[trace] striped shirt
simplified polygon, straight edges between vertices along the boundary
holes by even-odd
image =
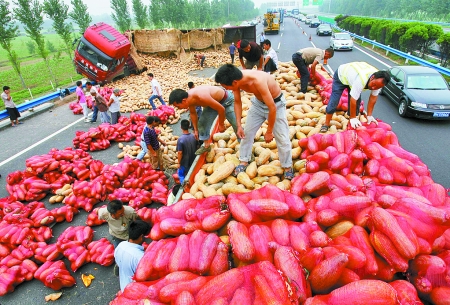
[[[147,145],[151,145],[154,150],[158,150],[160,147],[159,141],[158,140],[158,136],[154,128],[150,128],[147,126],[146,125],[143,132],[144,140]]]

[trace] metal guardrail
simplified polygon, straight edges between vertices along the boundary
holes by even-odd
[[[52,93],[46,95],[21,104],[16,107],[20,113],[30,109],[57,98],[61,96],[61,91],[54,91],[56,92]],[[9,117],[7,112],[6,109],[1,111],[0,112],[0,120],[2,120]],[[71,93],[75,92],[76,88],[76,86],[72,86],[74,87],[67,88]]]
[[[420,64],[421,65],[433,68],[442,74],[447,75],[445,76],[450,76],[450,70],[443,67],[429,62],[423,59],[407,53],[398,50],[382,44],[373,40],[368,39],[362,36],[357,35],[340,28],[340,27],[330,24],[333,28],[337,29],[342,32],[345,32],[349,34],[354,38],[373,45],[386,51],[397,55],[402,57],[406,59],[406,61],[410,60]]]

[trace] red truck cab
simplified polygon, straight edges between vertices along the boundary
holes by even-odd
[[[101,22],[87,28],[83,35],[80,39],[77,47],[75,51],[74,61],[77,72],[85,76],[89,79],[98,83],[105,83],[113,80],[124,73],[124,67],[127,62],[131,45],[127,37],[119,32],[111,26],[105,23]]]

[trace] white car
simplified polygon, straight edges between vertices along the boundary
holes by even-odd
[[[349,33],[345,33],[340,32],[338,33],[333,33],[330,39],[330,47],[334,49],[335,50],[350,50],[350,52],[353,48],[353,40]]]

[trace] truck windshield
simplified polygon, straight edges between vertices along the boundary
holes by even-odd
[[[89,61],[94,65],[99,68],[107,72],[111,67],[113,63],[113,58],[109,57],[83,38],[82,38],[78,46],[77,50],[80,55]]]

